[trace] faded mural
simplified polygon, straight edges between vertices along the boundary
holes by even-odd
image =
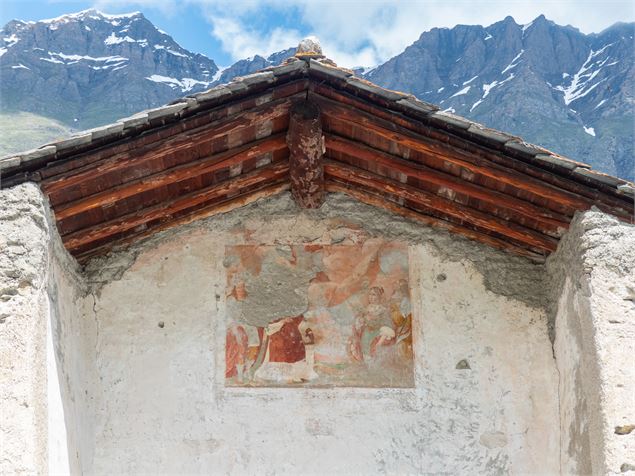
[[[317,386],[414,387],[412,332],[412,317],[408,280],[408,250],[405,244],[369,239],[361,245],[243,245],[226,247],[225,265],[227,273],[226,385],[231,386]]]

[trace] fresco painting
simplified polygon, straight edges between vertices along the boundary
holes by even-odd
[[[227,386],[304,387],[414,387],[411,302],[409,290],[407,245],[379,240],[368,240],[363,243],[350,245],[239,245],[226,247],[224,265],[227,272],[227,317],[225,381]]]

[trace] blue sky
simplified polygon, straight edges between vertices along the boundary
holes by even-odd
[[[192,51],[205,54],[224,67],[239,59],[256,54],[264,55],[295,45],[303,36],[314,35],[321,39],[325,53],[343,66],[373,66],[397,54],[417,39],[422,32],[434,27],[452,27],[457,24],[491,24],[511,14],[519,24],[527,23],[542,13],[558,24],[571,24],[586,33],[598,32],[618,21],[635,21],[635,2],[631,0],[542,0],[526,1],[504,0],[428,0],[424,1],[368,0],[237,0],[233,1],[209,0],[91,0],[87,1],[43,0],[0,0],[0,24],[4,25],[9,19],[36,20],[45,19],[94,7],[106,13],[121,13],[140,11],[159,28],[171,34],[179,44]]]

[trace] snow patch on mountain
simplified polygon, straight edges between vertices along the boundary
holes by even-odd
[[[470,113],[472,111],[482,103],[490,93],[493,88],[498,87],[510,81],[515,77],[514,73],[510,73],[508,77],[502,81],[496,80],[490,83],[484,84],[482,85],[483,95],[480,99],[473,104],[470,109]]]
[[[483,99],[480,99],[477,101],[471,106],[470,111],[470,112],[483,102]]]
[[[168,47],[161,45],[155,45],[152,47],[156,50],[164,50],[168,53],[173,55],[186,58],[190,58],[190,56],[179,52],[172,49]]]
[[[599,103],[595,106],[594,110],[599,108],[608,101],[605,99],[604,99],[599,102],[601,103]]]
[[[126,35],[125,37],[120,37],[116,36],[115,32],[111,32],[111,34],[104,40],[104,44],[109,45],[114,45],[126,42],[133,43],[139,43],[143,46],[147,46],[148,41],[144,39],[140,40],[136,40]]]
[[[450,98],[459,96],[464,95],[468,93],[471,87],[472,86],[467,86],[454,94],[451,96],[450,97]]]
[[[58,23],[64,23],[86,19],[87,18],[96,20],[100,20],[104,19],[108,20],[115,21],[122,19],[129,19],[142,16],[143,15],[139,11],[123,14],[107,14],[95,9],[88,9],[75,13],[62,15],[54,18],[39,20],[37,22],[31,21],[26,23],[32,24],[37,23],[51,24]],[[118,26],[117,24],[112,26]]]
[[[218,71],[216,72],[212,78],[212,82],[216,82],[216,81],[220,80],[221,76],[224,71],[228,69],[228,67],[219,67]]]
[[[563,98],[564,102],[567,106],[573,102],[587,95],[608,78],[604,78],[593,84],[592,82],[600,72],[601,68],[605,65],[609,58],[605,58],[604,61],[599,60],[591,61],[604,52],[608,48],[614,44],[610,43],[599,50],[595,51],[591,49],[586,60],[577,72],[572,76],[571,83],[567,86],[561,85],[553,87],[554,89],[563,92]],[[612,66],[613,63],[605,66]]]
[[[517,65],[518,67],[518,63],[515,63],[525,51],[524,49],[521,49],[520,53],[515,57],[514,58],[505,69],[502,70],[501,73],[502,74],[506,73],[507,71],[516,67]]]
[[[71,65],[81,63],[85,64],[92,69],[97,70],[103,70],[108,69],[117,70],[127,66],[129,59],[121,56],[116,56],[94,57],[86,55],[70,55],[62,53],[52,52],[47,52],[49,57],[39,57],[40,60],[56,64]]]
[[[0,57],[4,55],[8,50],[10,48],[16,44],[19,40],[19,39],[16,34],[12,34],[12,35],[3,39],[4,43],[5,43],[3,47],[0,47]]]
[[[522,26],[522,30],[523,34],[534,24],[535,20],[531,22]]]
[[[160,83],[167,85],[174,89],[179,89],[183,92],[187,92],[191,90],[198,85],[202,86],[207,87],[211,86],[212,81],[202,81],[191,78],[185,78],[179,79],[155,74],[151,76],[144,78],[153,82]]]

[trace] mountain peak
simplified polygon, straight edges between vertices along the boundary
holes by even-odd
[[[0,31],[0,68],[3,74],[0,89],[3,107],[41,112],[75,128],[89,128],[150,107],[159,106],[187,93],[199,92],[212,86],[218,68],[212,60],[184,49],[168,34],[160,31],[139,12],[110,14],[94,9],[89,9],[42,21],[25,23],[11,22]],[[46,78],[46,89],[38,86],[41,77]],[[61,96],[65,97],[62,101],[49,99]]]
[[[535,31],[536,27],[542,27],[538,29],[541,30],[550,26],[555,26],[555,23],[547,19],[544,14],[540,14],[540,15],[530,22],[522,26],[523,36],[530,28]]]
[[[93,8],[78,12],[59,16],[54,18],[41,20],[37,22],[28,22],[31,23],[62,23],[87,19],[102,20],[115,20],[128,19],[138,17],[143,17],[142,13],[138,11],[121,14],[108,14]]]

